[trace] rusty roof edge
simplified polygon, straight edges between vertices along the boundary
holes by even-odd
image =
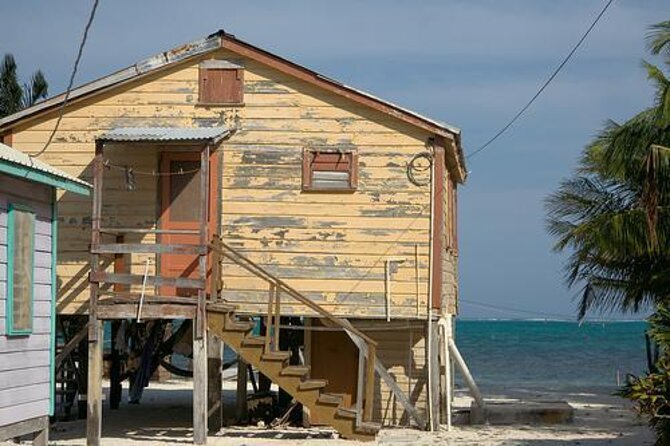
[[[89,82],[71,90],[68,101],[74,100],[93,92],[137,77],[168,65],[179,62],[188,58],[220,48],[222,39],[217,35],[211,35],[144,59],[130,66],[98,79]],[[65,91],[20,111],[0,119],[0,129],[12,123],[60,104],[64,101]]]

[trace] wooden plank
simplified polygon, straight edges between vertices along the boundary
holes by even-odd
[[[208,433],[215,434],[223,427],[223,418],[222,367],[223,344],[219,338],[208,332],[207,339],[208,344],[207,349],[207,373],[208,377],[207,392]]]
[[[208,427],[208,368],[207,341],[206,337],[198,337],[193,329],[193,359],[192,363],[193,367],[193,440],[194,444],[205,444],[207,439]]]
[[[247,420],[247,383],[248,377],[247,372],[248,368],[248,364],[242,357],[238,355],[236,396],[236,419],[239,423]]]
[[[102,232],[106,234],[198,234],[198,231],[190,230],[166,229],[153,229],[131,228],[118,228],[106,227],[101,229],[101,233]]]
[[[161,244],[133,243],[118,243],[116,244],[102,244],[91,248],[91,252],[99,254],[122,254],[151,253],[158,254],[162,253],[185,254],[201,254],[207,252],[207,247],[202,245],[185,245],[175,244],[171,245]]]
[[[0,441],[5,441],[40,431],[49,429],[49,421],[48,416],[40,416],[42,417],[31,418],[0,427]]]
[[[77,333],[61,348],[60,352],[56,355],[55,360],[55,368],[58,369],[64,359],[68,357],[69,355],[79,344],[87,335],[88,331],[88,324],[85,324],[78,333]]]
[[[193,279],[180,277],[176,278],[157,276],[147,276],[146,281],[147,287],[162,286],[172,286],[180,288],[184,288],[205,289],[205,281],[202,279]],[[141,285],[144,279],[143,275],[129,274],[115,274],[102,271],[92,272],[90,276],[91,280],[95,282],[102,282],[116,284]]]
[[[165,304],[164,303],[158,304],[148,303],[144,302],[142,309],[142,314],[141,316],[143,320],[154,319],[191,319],[195,317],[196,310],[195,305]],[[98,317],[103,320],[124,319],[135,319],[137,316],[137,304],[116,304],[114,305],[101,305],[98,309]]]
[[[87,445],[96,446],[100,444],[102,428],[102,379],[103,357],[103,329],[101,321],[95,317],[89,320],[89,329],[95,332],[95,340],[89,340],[88,359],[87,409],[87,420],[86,425]]]
[[[175,296],[167,296],[145,295],[143,299],[144,303],[161,304],[170,304],[197,305],[197,298],[193,297]],[[99,305],[131,304],[138,304],[141,298],[141,294],[133,293],[124,293],[120,296],[116,294],[112,296],[103,295],[99,300]]]

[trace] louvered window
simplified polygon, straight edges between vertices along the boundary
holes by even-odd
[[[329,151],[323,151],[306,149],[303,154],[303,190],[308,191],[352,191],[356,190],[358,181],[358,157],[356,152],[352,151],[347,152]]]

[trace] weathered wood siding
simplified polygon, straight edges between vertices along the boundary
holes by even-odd
[[[377,356],[397,383],[424,418],[427,416],[426,405],[427,393],[426,389],[427,375],[425,344],[426,326],[425,322],[411,321],[385,323],[385,321],[353,321],[353,324],[377,342]],[[387,426],[412,424],[409,416],[390,390],[376,374],[375,406],[373,412],[373,420]]]
[[[198,61],[187,62],[69,106],[52,145],[41,159],[70,173],[90,181],[95,137],[105,130],[119,126],[209,126],[223,123],[239,130],[222,145],[222,230],[225,240],[337,314],[345,316],[384,317],[384,261],[388,256],[405,259],[393,277],[393,317],[426,317],[429,246],[429,188],[413,186],[406,177],[405,164],[415,153],[424,150],[429,133],[267,67],[221,50],[215,57],[232,59],[245,64],[244,107],[198,106]],[[60,286],[58,312],[65,313],[86,312],[90,200],[67,194],[60,196],[59,267]],[[359,154],[360,170],[359,189],[354,193],[301,193],[301,156],[303,147],[355,149]],[[123,171],[106,171],[104,224],[150,227],[156,223],[156,178],[137,175],[138,188],[132,192],[124,191]],[[267,286],[231,266],[225,268],[225,296],[251,312],[264,312]],[[41,149],[56,121],[55,112],[13,128],[13,146],[30,153]],[[116,156],[117,162],[129,164],[137,170],[146,169],[156,161],[154,150],[129,146],[121,150],[107,149],[108,157]],[[143,273],[143,259],[137,255],[132,262],[134,272]]]
[[[52,243],[51,236],[52,224],[51,188],[38,184],[2,175],[0,179],[0,426],[49,414],[50,402],[51,330],[52,292],[51,254]],[[36,224],[35,247],[33,327],[32,334],[23,336],[7,336],[6,324],[7,270],[7,207],[9,202],[30,206],[36,213]]]

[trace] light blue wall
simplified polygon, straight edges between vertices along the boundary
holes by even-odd
[[[51,389],[51,366],[53,360],[51,346],[53,325],[52,298],[52,188],[44,185],[0,174],[0,426],[31,418],[48,415],[50,411]],[[10,336],[6,335],[7,257],[7,207],[10,202],[28,206],[36,212],[33,325],[32,334],[25,336]]]

